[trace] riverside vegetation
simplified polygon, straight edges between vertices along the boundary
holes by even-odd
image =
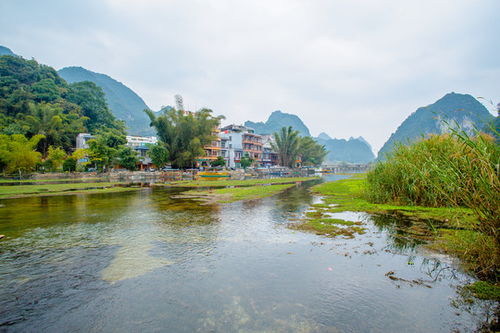
[[[427,243],[429,248],[458,256],[466,269],[475,273],[483,281],[475,283],[467,288],[480,298],[498,299],[500,294],[499,278],[500,256],[499,228],[500,224],[500,192],[499,171],[500,147],[493,137],[482,133],[472,137],[462,132],[455,131],[450,134],[434,135],[408,146],[398,145],[392,153],[388,154],[386,160],[378,162],[367,175],[355,175],[349,179],[316,185],[312,190],[323,195],[323,202],[312,206],[311,210],[306,214],[305,222],[292,227],[332,236],[342,235],[352,237],[357,233],[362,233],[362,223],[346,225],[344,221],[329,217],[333,213],[348,211],[360,211],[375,214],[395,214],[412,219],[416,224],[410,232]]]

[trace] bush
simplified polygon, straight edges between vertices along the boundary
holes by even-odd
[[[77,166],[77,161],[76,159],[72,157],[69,157],[65,159],[63,163],[63,171],[66,172],[73,172],[76,170]]]

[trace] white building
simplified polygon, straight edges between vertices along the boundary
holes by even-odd
[[[95,137],[90,134],[91,133],[79,133],[76,138],[76,149],[88,149],[89,147],[87,142]]]
[[[158,141],[157,137],[153,136],[149,136],[145,137],[141,136],[133,136],[127,135],[126,138],[127,142],[127,146],[134,148],[137,147],[146,146],[146,144],[156,144]]]

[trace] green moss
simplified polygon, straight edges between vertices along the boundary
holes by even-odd
[[[365,233],[365,229],[359,226],[363,224],[360,222],[344,221],[346,220],[331,218],[318,218],[316,219],[310,219],[303,223],[299,224],[294,224],[290,226],[294,229],[313,232],[317,234],[332,237],[340,236],[344,236],[348,238],[354,238],[356,234],[361,234]]]
[[[97,183],[82,183],[60,184],[48,184],[26,185],[4,186],[0,186],[0,199],[24,197],[32,196],[49,195],[70,194],[87,193],[128,191],[138,189],[131,187],[116,187],[121,183],[102,182]]]
[[[243,200],[249,200],[262,198],[274,195],[294,186],[294,184],[284,184],[280,185],[256,186],[215,189],[204,191],[196,190],[192,190],[185,192],[178,197],[184,197],[196,199],[209,203],[228,203]]]
[[[474,296],[480,299],[500,301],[500,285],[491,283],[484,281],[477,281],[467,286],[466,289],[470,290]]]
[[[176,187],[215,187],[238,186],[243,186],[266,185],[287,184],[292,183],[308,181],[314,180],[318,180],[320,177],[288,177],[286,178],[258,179],[238,180],[224,179],[226,180],[207,180],[185,181],[178,181],[163,185],[163,186]]]

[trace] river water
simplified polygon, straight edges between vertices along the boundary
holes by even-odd
[[[150,188],[135,192],[58,196],[0,200],[0,233],[8,236],[0,242],[0,331],[11,332],[428,332],[473,331],[484,318],[484,304],[457,306],[457,287],[472,279],[457,270],[449,258],[421,250],[416,241],[406,236],[400,222],[356,213],[342,213],[345,218],[365,221],[368,232],[353,239],[333,239],[289,229],[287,225],[296,221],[311,203],[321,200],[308,193],[307,186],[298,186],[272,198],[221,205],[202,206],[191,200],[170,198],[178,189]]]

